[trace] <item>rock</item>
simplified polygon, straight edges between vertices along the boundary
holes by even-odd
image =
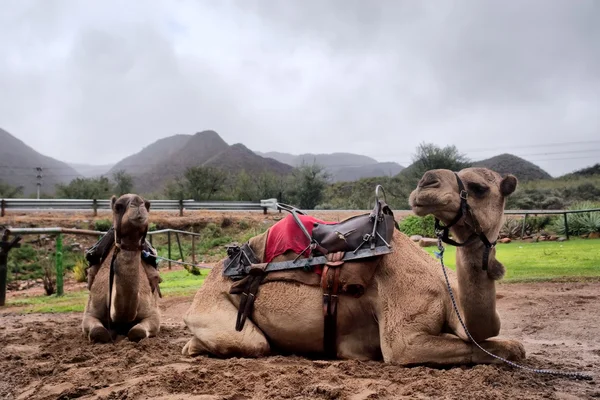
[[[600,232],[593,232],[588,235],[588,239],[599,239],[600,237]]]
[[[511,241],[511,239],[509,238],[501,238],[503,239],[499,239],[498,242],[501,243],[510,243]]]
[[[418,242],[422,239],[424,238],[420,235],[413,235],[409,238],[414,242]]]
[[[547,240],[552,241],[557,241],[559,239],[558,236],[552,235],[550,235]]]
[[[423,238],[419,240],[419,243],[420,247],[428,247],[437,246],[437,242],[438,243],[437,239],[429,238]]]
[[[567,239],[564,237],[560,237],[556,240],[559,242],[565,242]]]

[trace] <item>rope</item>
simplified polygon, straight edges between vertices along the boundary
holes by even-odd
[[[518,368],[539,374],[546,374],[564,376],[574,378],[590,380],[594,379],[591,375],[577,372],[564,372],[541,369],[536,369],[520,365],[503,358],[495,355],[486,350],[475,341],[468,330],[460,314],[456,303],[443,260],[444,248],[442,242],[441,235],[438,233],[438,245],[439,253],[435,254],[440,260],[442,268],[454,309],[462,326],[470,339],[478,348],[491,357],[498,359],[514,367]]]
[[[152,257],[158,260],[170,261],[170,262],[183,265],[186,265],[199,268],[205,268],[209,269],[206,267],[202,267],[197,264],[190,263],[186,262],[173,260],[168,258],[156,255],[153,254],[145,250],[142,250],[142,254],[146,257]]]

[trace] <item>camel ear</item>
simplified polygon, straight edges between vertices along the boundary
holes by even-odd
[[[147,200],[144,199],[144,204],[148,212],[150,210],[151,202]]]
[[[510,174],[503,178],[503,179],[500,185],[500,190],[503,196],[508,196],[512,194],[516,189],[518,183],[517,178],[513,175]]]
[[[117,197],[114,195],[112,195],[111,200],[111,208],[114,212],[115,210],[115,204],[117,200]]]
[[[502,279],[505,273],[505,269],[504,265],[494,258],[490,258],[489,260],[487,272],[488,277],[493,280],[498,280]]]

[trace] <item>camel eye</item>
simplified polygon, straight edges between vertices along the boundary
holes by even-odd
[[[485,185],[473,182],[471,182],[467,184],[469,190],[476,196],[482,196],[486,194],[489,190],[489,187]]]

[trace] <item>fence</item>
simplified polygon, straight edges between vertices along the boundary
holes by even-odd
[[[94,236],[100,237],[107,232],[100,231],[54,227],[52,228],[7,228],[0,238],[0,307],[5,305],[8,266],[8,254],[11,249],[20,247],[21,235],[32,235],[47,234],[56,236],[55,266],[56,270],[56,292],[57,296],[62,296],[64,292],[63,275],[63,251],[62,242],[63,234]],[[201,236],[199,233],[169,229],[164,229],[146,233],[151,243],[154,235],[167,234],[167,250],[168,254],[167,259],[168,269],[171,269],[171,263],[178,263],[186,264],[184,255],[181,244],[180,235],[186,235],[191,236],[192,240],[191,247],[191,264],[201,268],[202,266],[196,264],[195,244],[196,238]],[[175,237],[179,252],[181,262],[172,260],[172,235]],[[16,235],[13,239],[9,241],[11,234]]]
[[[525,230],[528,215],[532,215],[536,216],[539,215],[563,215],[564,220],[565,228],[566,239],[569,239],[568,214],[584,213],[591,212],[600,212],[600,208],[594,208],[596,209],[574,210],[505,210],[504,213],[506,215],[524,215],[523,223],[522,227],[521,238],[523,238]]]
[[[0,199],[0,216],[4,217],[7,210],[23,211],[28,210],[60,211],[93,210],[96,217],[98,210],[110,210],[110,200],[86,199]],[[151,200],[151,209],[158,210],[178,211],[182,216],[184,210],[210,210],[233,211],[244,211],[261,210],[266,214],[268,209],[277,210],[277,199],[266,199],[259,202],[221,201],[168,200]]]

